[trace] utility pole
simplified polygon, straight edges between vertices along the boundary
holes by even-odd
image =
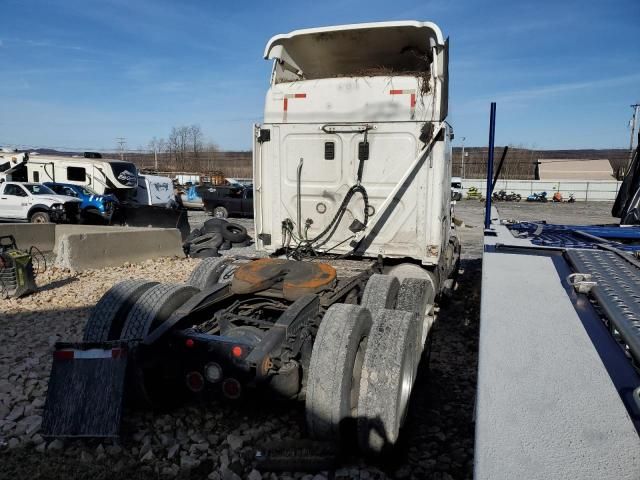
[[[634,109],[634,110],[631,122],[631,129],[629,153],[629,157],[626,170],[627,172],[630,167],[633,157],[634,147],[634,140],[636,127],[640,105],[637,103],[630,106]]]
[[[464,142],[466,139],[466,137],[461,137],[462,146],[461,153],[461,169],[462,173],[461,177],[464,178],[465,178],[465,172],[464,159],[465,155],[464,146]]]
[[[117,137],[116,139],[119,146],[120,155],[120,159],[123,160],[124,160],[124,151],[126,143],[126,138],[122,137]]]

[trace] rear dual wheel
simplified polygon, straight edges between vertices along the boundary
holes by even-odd
[[[395,276],[373,275],[365,288],[361,305],[334,304],[325,314],[314,343],[306,392],[306,414],[309,433],[316,438],[335,440],[347,445],[357,437],[361,451],[372,454],[384,453],[392,449],[398,439],[400,430],[405,418],[422,347],[421,321],[427,307],[430,283],[423,279],[405,279],[401,284]]]

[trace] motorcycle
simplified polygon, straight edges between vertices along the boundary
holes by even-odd
[[[545,191],[546,192],[533,193],[527,197],[526,201],[529,202],[541,202],[543,203],[548,201],[547,196],[547,192]]]
[[[495,201],[514,201],[518,202],[522,199],[520,195],[513,192],[512,192],[508,195],[505,190],[501,190],[498,192],[494,192],[492,195],[492,199]]]
[[[561,192],[557,191],[559,192],[555,192],[552,198],[553,203],[554,202],[561,203],[563,202],[563,197],[561,193]]]
[[[569,200],[568,198],[567,203],[575,203],[575,201],[576,201],[573,193],[570,193],[569,196]]]

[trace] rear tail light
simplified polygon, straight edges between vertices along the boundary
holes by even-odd
[[[238,380],[232,378],[228,378],[223,381],[222,388],[223,393],[227,398],[232,399],[237,399],[240,397],[242,389],[241,385]]]
[[[193,392],[197,393],[203,390],[204,386],[204,379],[202,375],[198,372],[189,372],[186,376],[186,384],[189,389]]]

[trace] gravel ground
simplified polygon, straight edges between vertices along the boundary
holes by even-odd
[[[258,472],[253,461],[256,450],[280,441],[304,438],[304,410],[302,404],[249,399],[239,403],[217,402],[187,404],[169,413],[126,411],[119,441],[78,440],[63,442],[59,440],[45,441],[39,431],[54,342],[58,340],[79,340],[90,309],[107,289],[117,282],[129,278],[146,278],[159,281],[182,282],[199,262],[193,259],[161,259],[140,264],[80,273],[51,268],[38,278],[39,292],[26,298],[0,301],[0,337],[3,341],[0,357],[0,479],[88,478],[200,478],[219,479],[302,478],[310,480],[329,478],[430,478],[443,480],[472,477],[473,447],[473,411],[475,396],[481,263],[482,207],[478,202],[462,201],[456,207],[456,215],[466,225],[459,229],[464,251],[456,294],[441,309],[433,335],[430,359],[424,356],[412,398],[408,417],[397,456],[382,463],[369,462],[346,455],[338,469],[319,472]],[[503,215],[524,219],[543,218],[555,222],[571,220],[575,223],[606,223],[609,204],[577,204],[557,206],[522,204],[504,206]],[[195,211],[189,218],[195,228],[207,217]],[[252,229],[252,220],[242,219],[238,222]]]

